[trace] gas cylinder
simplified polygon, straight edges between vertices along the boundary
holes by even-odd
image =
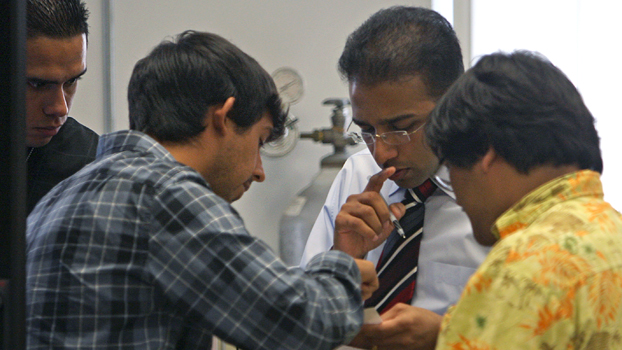
[[[280,222],[280,256],[285,263],[291,266],[299,265],[309,234],[324,203],[329,190],[335,177],[351,153],[345,147],[356,145],[354,139],[345,134],[344,129],[346,119],[345,110],[350,103],[348,99],[326,99],[321,103],[333,106],[331,117],[332,127],[315,130],[309,133],[300,132],[300,138],[333,145],[333,153],[327,155],[322,158],[320,164],[320,171],[315,175],[310,184],[297,194],[283,213]]]

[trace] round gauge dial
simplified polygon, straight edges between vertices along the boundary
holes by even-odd
[[[272,142],[265,144],[261,149],[262,154],[271,157],[281,157],[287,154],[292,151],[295,147],[299,138],[299,131],[297,125],[298,119],[290,113],[289,113],[285,122],[285,134],[280,138]]]
[[[273,72],[272,76],[283,102],[290,105],[296,103],[302,97],[304,90],[302,77],[294,69],[287,67],[282,67]]]

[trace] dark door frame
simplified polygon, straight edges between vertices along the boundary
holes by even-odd
[[[26,0],[1,0],[0,5],[0,148],[0,326],[0,349],[11,350],[24,350],[26,341],[25,322],[25,239],[26,215],[26,158],[25,135],[25,76],[26,56],[25,52],[26,30]]]

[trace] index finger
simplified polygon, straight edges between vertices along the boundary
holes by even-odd
[[[388,178],[394,174],[396,170],[395,167],[388,167],[375,174],[369,178],[369,181],[364,191],[373,191],[379,193],[384,183]]]
[[[391,338],[403,332],[403,328],[394,320],[385,321],[383,318],[382,323],[376,324],[364,324],[361,328],[357,337],[365,339],[366,344],[385,345],[391,344],[392,339]],[[349,345],[358,346],[352,343]],[[362,344],[359,344],[359,348]]]

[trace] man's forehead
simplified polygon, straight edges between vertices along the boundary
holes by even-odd
[[[45,36],[38,36],[27,39],[26,44],[26,52],[28,61],[36,60],[42,63],[51,63],[81,60],[85,60],[87,49],[85,35],[76,35],[76,36],[65,38],[57,38]]]
[[[385,124],[398,122],[405,119],[414,119],[418,118],[425,119],[434,107],[436,101],[427,94],[427,90],[424,83],[418,76],[410,79],[395,81],[386,81],[374,84],[367,84],[355,81],[350,83],[350,93],[353,119],[360,123],[375,124]]]
[[[86,49],[83,36],[78,36],[62,39],[58,39],[42,36],[27,39],[27,61],[26,68],[28,77],[52,81],[62,81],[78,77],[86,72]]]

